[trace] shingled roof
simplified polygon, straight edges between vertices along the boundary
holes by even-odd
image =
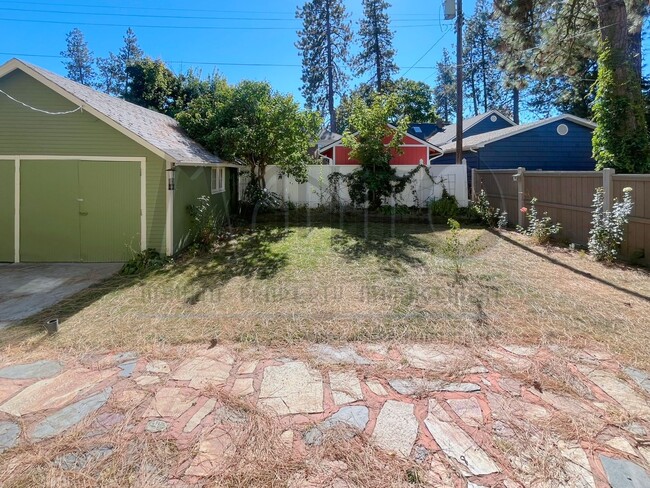
[[[463,151],[478,149],[486,145],[508,137],[528,131],[547,124],[563,120],[570,121],[586,127],[593,130],[596,126],[593,122],[568,114],[563,114],[558,116],[540,120],[535,122],[523,124],[471,136],[463,139]],[[451,142],[440,147],[444,153],[453,153],[456,149],[456,142]]]
[[[185,133],[176,120],[166,115],[139,106],[115,97],[102,93],[35,65],[14,58],[0,68],[0,76],[17,69],[22,71],[49,87],[90,113],[105,121],[118,130],[167,159],[177,163],[190,163],[211,164],[223,162],[219,157],[209,152]]]
[[[451,124],[444,127],[441,131],[434,134],[427,140],[433,144],[441,146],[455,140],[456,136],[456,124]],[[463,119],[463,133],[489,116],[495,115],[502,118],[510,123],[514,126],[515,124],[512,120],[496,110],[489,110],[491,111],[468,118]]]

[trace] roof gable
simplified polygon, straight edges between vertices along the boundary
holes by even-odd
[[[480,123],[494,117],[494,121],[501,120],[512,126],[516,126],[516,123],[500,112],[496,110],[491,110],[487,112],[473,117],[463,119],[463,134]],[[453,141],[456,139],[456,124],[451,124],[446,126],[439,132],[431,136],[428,140],[432,143],[438,145],[443,145]]]
[[[209,164],[222,162],[220,158],[212,154],[186,135],[176,120],[168,116],[102,93],[32,64],[17,59],[13,59],[0,67],[0,78],[17,69],[23,72],[70,101],[161,157],[179,163],[202,163]]]
[[[427,140],[416,136],[412,134],[407,132],[404,136],[403,140],[401,145],[412,144],[418,144],[427,147],[431,148],[439,152],[442,152],[440,147],[433,144]],[[338,146],[343,146],[343,136],[337,134],[338,138],[332,140],[327,144],[319,147],[319,153],[322,154],[326,151],[333,147]],[[397,129],[397,127],[390,123],[386,125],[392,129]],[[357,135],[356,131],[353,135]]]
[[[593,122],[568,114],[563,114],[558,116],[540,120],[532,123],[518,125],[511,127],[472,136],[463,140],[463,151],[478,149],[492,143],[559,121],[566,120],[588,128],[592,130],[597,126]],[[456,150],[456,143],[449,143],[442,146],[443,153],[450,153]]]

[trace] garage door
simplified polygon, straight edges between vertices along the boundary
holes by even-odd
[[[46,161],[22,160],[21,164],[20,225],[20,259],[24,262],[118,262],[127,260],[140,249],[140,165],[133,162],[63,161]]]
[[[0,262],[14,262],[14,209],[15,205],[14,196],[15,187],[14,183],[15,165],[14,160],[0,160]]]

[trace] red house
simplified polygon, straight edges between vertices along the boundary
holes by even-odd
[[[406,134],[400,144],[401,154],[396,151],[390,163],[392,165],[414,165],[423,164],[428,165],[431,158],[444,154],[440,147],[410,134]],[[359,165],[358,161],[354,160],[350,158],[350,148],[343,146],[342,136],[337,134],[329,139],[319,149],[319,154],[323,157],[329,159],[329,165]],[[392,136],[388,135],[384,140],[384,144],[388,144],[392,140]],[[395,127],[389,124],[390,129],[395,129]]]

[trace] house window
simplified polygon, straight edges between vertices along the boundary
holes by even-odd
[[[567,135],[569,131],[568,126],[565,124],[561,124],[557,126],[557,133],[562,136]]]
[[[211,191],[213,194],[223,192],[225,191],[225,168],[211,168]]]

